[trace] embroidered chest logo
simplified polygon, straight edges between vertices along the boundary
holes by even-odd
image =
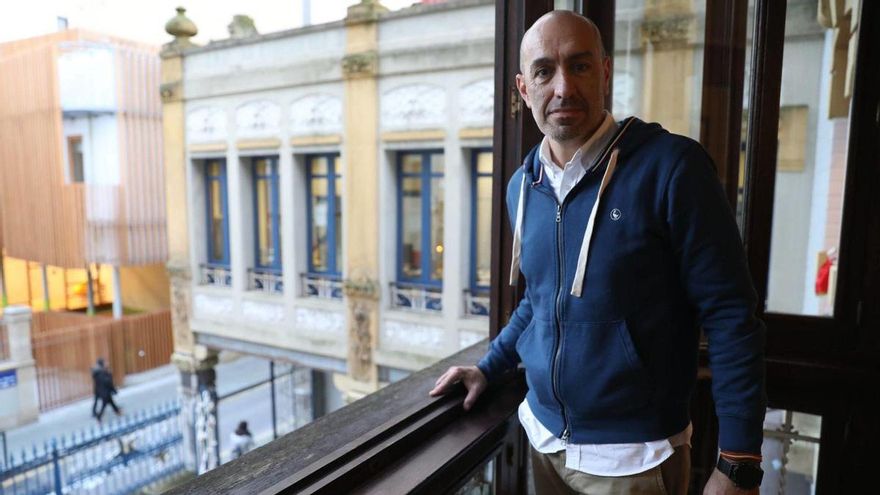
[[[610,212],[610,216],[611,220],[616,221],[620,220],[622,216],[622,214],[621,210],[615,208]]]

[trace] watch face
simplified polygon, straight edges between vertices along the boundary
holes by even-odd
[[[749,463],[749,464],[742,463],[744,464],[736,464],[732,466],[730,479],[739,487],[745,489],[751,489],[759,486],[763,477],[763,472],[758,465]]]

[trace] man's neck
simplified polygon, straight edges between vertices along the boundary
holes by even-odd
[[[598,131],[605,119],[605,114],[598,121],[587,134],[579,138],[575,138],[563,142],[554,140],[552,137],[548,136],[548,142],[552,161],[557,167],[564,168],[566,163],[568,163],[581,147]]]

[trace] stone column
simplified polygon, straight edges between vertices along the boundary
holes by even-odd
[[[646,121],[655,121],[661,123],[668,131],[689,136],[692,124],[699,128],[699,119],[691,119],[693,82],[694,70],[693,64],[696,24],[690,0],[647,0],[645,8],[645,16],[641,29],[644,58],[643,77],[643,112]]]
[[[163,113],[163,152],[164,162],[169,258],[166,265],[171,287],[171,309],[174,349],[171,360],[180,370],[181,429],[184,439],[184,457],[186,468],[199,474],[219,465],[216,413],[215,365],[217,361],[217,354],[197,345],[189,321],[192,305],[192,276],[190,258],[187,193],[187,171],[185,129],[185,102],[183,98],[184,50],[192,45],[190,38],[199,32],[194,23],[185,16],[185,9],[177,8],[177,15],[166,23],[165,29],[175,40],[163,46],[161,53],[161,93]]]
[[[4,310],[3,323],[6,327],[7,344],[10,358],[0,364],[0,430],[6,430],[38,420],[39,406],[36,372],[31,343],[31,327],[32,313],[30,308],[26,306],[12,305]]]
[[[347,306],[346,323],[348,330],[348,375],[334,375],[334,383],[350,402],[378,389],[378,372],[372,356],[377,341],[379,318],[379,244],[379,129],[377,32],[379,15],[388,10],[374,0],[362,0],[359,4],[349,7],[346,19],[346,54],[342,61],[345,94],[344,98],[345,126],[342,159],[344,163],[343,181],[346,197],[343,203],[345,218],[345,243],[344,292]]]
[[[176,352],[172,357],[172,361],[180,370],[181,381],[179,387],[179,394],[181,405],[180,425],[184,440],[184,461],[187,469],[200,474],[219,466],[219,443],[217,409],[216,376],[215,366],[218,360],[217,352],[197,345],[195,354],[190,357]]]

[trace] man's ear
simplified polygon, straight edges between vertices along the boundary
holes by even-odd
[[[516,74],[516,82],[517,88],[521,97],[525,103],[528,108],[531,108],[529,97],[527,91],[527,87],[526,83],[522,74]]]

